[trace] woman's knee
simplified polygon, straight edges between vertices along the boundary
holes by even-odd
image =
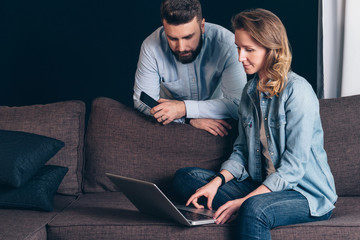
[[[182,168],[177,170],[173,178],[173,184],[176,185],[180,185],[180,186],[184,184],[184,182],[191,181],[190,178],[192,178],[191,172],[195,170],[195,168],[189,167],[185,167],[187,168]]]
[[[205,181],[202,179],[203,173],[205,170],[200,168],[186,167],[187,168],[182,168],[176,171],[176,172],[173,179],[173,187],[174,191],[177,195],[177,196],[183,200],[187,200],[197,189],[203,185]]]
[[[261,218],[264,213],[264,211],[263,211],[266,204],[264,204],[264,199],[261,198],[261,196],[255,196],[247,199],[242,205],[239,211],[239,218],[246,218],[250,217],[254,218]]]
[[[200,168],[192,167],[186,167],[177,170],[174,176],[174,181],[179,182],[187,181],[207,181],[212,175],[213,177],[213,172],[209,170]]]
[[[237,235],[242,238],[249,238],[257,236],[257,237],[262,236],[255,239],[270,239],[270,234],[269,219],[264,210],[266,208],[266,204],[260,196],[255,196],[246,200],[242,205],[239,210],[237,221]]]

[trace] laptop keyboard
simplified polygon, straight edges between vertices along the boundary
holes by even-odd
[[[184,217],[192,221],[205,220],[213,219],[214,218],[206,215],[199,214],[192,212],[181,209],[177,209],[184,215]]]

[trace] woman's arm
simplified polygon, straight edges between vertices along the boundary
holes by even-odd
[[[220,187],[222,183],[222,179],[220,177],[216,177],[209,182],[209,183],[198,189],[196,191],[189,199],[186,204],[187,207],[191,202],[196,208],[204,208],[204,206],[199,204],[198,203],[198,199],[203,196],[207,198],[208,199],[207,203],[207,207],[208,209],[212,209],[212,203],[215,196],[219,187]],[[226,170],[222,170],[220,173],[225,177],[225,182],[227,182],[233,179],[234,178],[231,173]]]

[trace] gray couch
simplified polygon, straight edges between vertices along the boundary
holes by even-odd
[[[151,117],[145,116],[130,108],[114,100],[107,98],[97,98],[93,102],[85,134],[85,104],[80,101],[70,101],[39,105],[19,107],[0,107],[0,129],[14,130],[30,132],[62,140],[66,145],[47,163],[69,167],[69,171],[63,180],[54,199],[54,211],[48,212],[12,209],[0,209],[0,239],[141,239],[233,239],[233,224],[217,225],[210,225],[188,228],[173,222],[141,214],[107,178],[104,172],[109,172],[154,182],[171,197],[171,178],[177,169],[187,166],[196,166],[213,169],[217,169],[221,163],[232,151],[232,143],[237,135],[235,129],[227,138],[216,137],[190,126],[175,123],[165,126],[156,123]],[[325,135],[325,148],[328,154],[329,163],[333,172],[339,198],[331,220],[276,228],[272,230],[273,239],[360,239],[360,106],[360,95],[335,99],[320,100],[321,114]]]

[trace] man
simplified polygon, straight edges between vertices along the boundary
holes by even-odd
[[[165,125],[173,121],[184,123],[188,121],[194,127],[205,130],[214,135],[224,136],[231,127],[224,119],[230,118],[237,119],[237,111],[242,91],[246,81],[246,75],[243,68],[238,59],[233,33],[218,25],[206,23],[202,16],[201,6],[199,0],[164,0],[160,7],[163,26],[159,28],[144,40],[142,45],[135,78],[134,93],[134,107],[145,114],[151,114],[161,123]],[[139,100],[142,90],[161,103],[151,109]]]

